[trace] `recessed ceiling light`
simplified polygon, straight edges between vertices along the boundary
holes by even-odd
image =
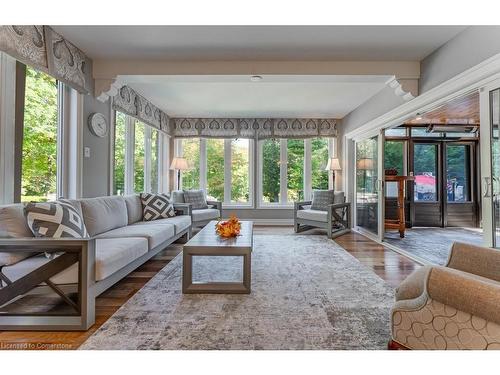
[[[250,77],[250,80],[253,82],[258,82],[262,80],[263,78],[262,76],[258,75],[254,75]]]
[[[417,120],[422,120],[422,116],[418,116],[414,119]]]

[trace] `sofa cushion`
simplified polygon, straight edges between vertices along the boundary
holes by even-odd
[[[148,238],[149,249],[152,249],[170,238],[175,236],[175,228],[173,224],[158,224],[154,225],[153,223],[150,225],[132,225],[111,230],[97,236],[97,238],[117,238],[140,237]]]
[[[184,192],[181,190],[175,190],[171,192],[170,197],[172,202],[175,203],[186,203],[184,199]]]
[[[142,217],[143,221],[153,221],[159,219],[173,217],[175,216],[175,213],[173,205],[170,200],[166,195],[160,194],[142,193],[140,194],[143,209],[143,213]]]
[[[139,194],[129,195],[124,197],[127,209],[128,219],[128,223],[129,225],[142,220],[143,214],[143,210],[141,200]]]
[[[184,199],[185,203],[191,204],[191,206],[193,210],[200,209],[207,209],[208,207],[205,196],[203,190],[184,190]]]
[[[20,203],[16,204],[12,204],[8,205],[0,206],[0,237],[12,237],[16,238],[29,237],[33,237],[33,234],[28,225],[26,218],[24,214],[24,205]]]
[[[36,237],[65,238],[86,238],[88,235],[83,219],[80,213],[72,204],[61,201],[56,202],[27,203],[24,209],[24,211],[28,225],[35,236]]]
[[[332,190],[316,190],[314,191],[313,192],[313,196],[311,208],[312,210],[316,210],[327,211],[328,207],[328,205],[330,205],[334,203],[334,191]]]
[[[96,249],[95,272],[96,281],[102,280],[110,276],[141,256],[148,252],[148,241],[144,238],[133,238],[101,239],[96,240]]]
[[[305,210],[298,210],[296,215],[299,218],[315,221],[324,222],[326,223],[328,219],[327,218],[327,211],[319,210],[307,209],[303,209]]]
[[[87,198],[81,200],[82,209],[85,225],[90,236],[95,236],[113,229],[123,227],[127,225],[128,221],[127,207],[124,198],[120,196],[108,196],[110,197]]]
[[[95,274],[97,281],[103,280],[124,267],[141,256],[147,253],[148,249],[148,243],[146,238],[136,238],[130,237],[119,239],[100,239],[96,240]],[[38,255],[11,266],[4,267],[3,272],[10,280],[14,281],[18,279],[46,263],[50,261],[43,255]],[[75,264],[51,278],[51,281],[57,284],[76,284],[78,281],[78,267],[76,262]]]
[[[192,212],[192,216],[193,222],[197,222],[202,221],[211,220],[220,218],[220,212],[218,209],[208,208],[206,209],[201,209],[193,210]]]
[[[191,217],[188,215],[180,215],[170,218],[160,219],[153,221],[141,221],[132,225],[152,225],[161,224],[174,225],[175,229],[175,235],[186,229],[191,225]]]
[[[27,224],[26,218],[24,215],[24,205],[19,203],[17,204],[13,204],[0,206],[0,238],[12,238],[33,237],[33,234]],[[12,252],[0,252],[0,266],[10,265],[18,262],[34,254],[30,252],[10,251]]]

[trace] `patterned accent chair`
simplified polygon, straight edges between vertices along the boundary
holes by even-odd
[[[350,213],[351,204],[346,201],[344,192],[339,191],[334,193],[334,203],[327,206],[327,210],[318,210],[311,207],[313,201],[294,202],[294,231],[297,233],[314,228],[319,228],[326,229],[329,238],[335,238],[350,231],[351,225]]]
[[[190,207],[188,207],[192,222],[192,227],[201,227],[206,225],[212,220],[217,220],[221,217],[222,213],[222,202],[217,201],[213,201],[207,200],[206,202],[209,208],[197,209],[193,209]],[[175,190],[171,192],[171,197],[174,204],[175,208],[179,208],[185,206],[191,206],[185,202],[184,196],[184,192],[181,190]]]
[[[492,249],[457,242],[453,244],[448,262],[445,267],[435,266],[424,266],[413,273],[396,289],[396,301],[391,313],[392,340],[389,345],[390,349],[404,348],[415,349],[500,349],[500,251]]]

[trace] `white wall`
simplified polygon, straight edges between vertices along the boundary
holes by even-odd
[[[342,161],[344,157],[344,146],[343,141],[345,135],[373,119],[397,107],[405,102],[402,96],[397,95],[392,87],[386,87],[377,94],[343,118],[338,127],[339,131],[337,145],[337,155]],[[336,184],[338,189],[342,186],[344,170],[336,174]]]
[[[88,118],[92,113],[99,112],[105,116],[109,127],[113,126],[110,117],[110,104],[109,99],[105,104],[99,101],[90,95],[86,95],[84,99],[83,122],[83,147],[90,147],[90,158],[83,158],[83,174],[82,178],[83,182],[82,193],[83,197],[93,197],[109,195],[110,165],[110,140],[109,131],[107,137],[100,138],[92,134],[89,129],[87,123]]]
[[[421,75],[419,92],[421,94],[453,77],[462,72],[499,53],[500,53],[500,26],[470,26],[462,32],[425,58],[421,63]]]

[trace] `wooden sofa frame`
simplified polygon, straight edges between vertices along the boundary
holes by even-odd
[[[327,212],[327,221],[324,222],[306,219],[297,217],[297,212],[307,206],[312,204],[312,201],[303,201],[294,203],[294,231],[297,233],[314,228],[326,229],[328,237],[332,239],[351,231],[351,203],[345,202],[345,197],[343,203],[337,203],[328,205]],[[338,229],[333,227],[338,224]]]
[[[183,237],[188,241],[191,236],[191,225],[171,238],[158,245],[143,255],[103,280],[95,281],[95,244],[96,238],[76,239],[64,238],[59,239],[45,238],[0,238],[0,252],[10,252],[14,251],[31,252],[63,253],[19,279],[15,281],[11,281],[3,274],[0,266],[0,280],[4,286],[0,290],[0,307],[40,287],[40,283],[44,283],[74,309],[73,314],[47,313],[8,313],[0,312],[0,330],[45,330],[78,331],[88,330],[95,322],[95,298],[171,244]],[[50,281],[50,278],[78,262],[78,298],[76,302],[67,297],[63,289]],[[190,215],[190,208],[180,204],[175,204],[175,210],[183,215]]]

